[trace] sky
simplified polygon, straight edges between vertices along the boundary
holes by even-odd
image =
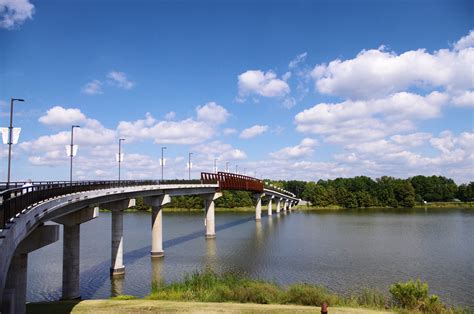
[[[406,178],[416,175],[444,175],[462,184],[474,178],[474,1],[391,1],[144,1],[0,0],[0,125],[7,128],[9,121],[10,98],[24,98],[25,102],[15,102],[13,126],[22,128],[19,143],[13,146],[12,180],[69,180],[69,162],[65,146],[69,144],[71,125],[81,125],[74,132],[75,144],[80,145],[74,161],[74,180],[118,178],[118,139],[123,137],[122,179],[157,179],[161,177],[161,148],[165,147],[164,178],[188,178],[187,161],[191,151],[193,179],[202,171],[212,172],[215,159],[219,171],[227,170],[261,178],[311,181],[363,175],[375,178],[385,175]],[[8,146],[3,144],[0,153],[0,181],[6,180]]]

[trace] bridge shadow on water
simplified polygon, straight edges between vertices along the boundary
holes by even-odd
[[[93,297],[96,292],[102,287],[104,283],[110,280],[109,270],[110,268],[110,259],[107,259],[81,272],[80,276],[81,280],[81,288],[82,297],[87,299]],[[204,230],[205,229],[164,241],[163,244],[164,249],[179,245],[198,238],[204,237]],[[124,261],[125,267],[150,254],[151,245],[149,245],[124,253]],[[255,220],[254,216],[239,219],[222,224],[216,226],[216,232],[231,228]],[[61,294],[61,288],[46,298],[51,300],[60,298]]]

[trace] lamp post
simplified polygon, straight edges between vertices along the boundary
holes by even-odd
[[[117,159],[118,163],[118,178],[119,184],[120,186],[121,176],[121,163],[123,160],[123,155],[121,149],[121,142],[126,140],[124,138],[120,138],[118,141],[119,147]]]
[[[191,161],[191,155],[194,153],[189,153],[188,158],[188,168],[189,176],[189,180],[191,180],[191,170],[192,166]]]
[[[217,173],[218,172],[217,165],[217,159],[214,159],[214,172]]]
[[[8,142],[9,147],[8,158],[8,170],[7,183],[7,187],[8,189],[10,184],[11,170],[11,156],[13,140],[13,111],[14,101],[17,101],[24,102],[24,99],[15,98],[11,98],[10,115],[9,133]]]
[[[164,150],[168,148],[166,147],[161,147],[161,158],[160,162],[161,166],[161,180],[165,179],[164,178],[164,166],[165,162],[164,157]]]
[[[74,128],[79,128],[81,127],[77,125],[73,125],[72,127],[71,125],[71,138],[69,154],[70,154],[70,184],[72,185],[73,164],[73,158],[75,154],[74,151],[74,146],[73,142],[74,138]]]
[[[244,168],[243,171],[243,175],[246,175],[246,170],[248,169]]]
[[[235,168],[235,170],[236,168],[235,173],[238,174],[238,165],[236,165]]]
[[[228,172],[229,172],[229,162],[226,162],[226,167],[225,171]]]

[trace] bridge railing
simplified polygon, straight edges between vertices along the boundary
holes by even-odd
[[[50,182],[39,184],[35,181],[32,185],[19,187],[19,183],[10,184],[10,187],[14,186],[16,187],[0,192],[0,229],[5,229],[10,221],[30,206],[36,203],[55,197],[83,191],[95,190],[125,186],[129,186],[148,185],[159,184],[159,181],[149,180],[124,180],[122,181],[95,181],[69,182],[62,181]]]
[[[255,178],[238,174],[224,172],[212,173],[201,172],[201,182],[204,183],[214,184],[218,184],[220,190],[237,190],[259,192],[263,192],[263,182]]]

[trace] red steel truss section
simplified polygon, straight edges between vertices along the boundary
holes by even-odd
[[[201,172],[201,182],[204,184],[213,184],[217,183],[219,186],[219,190],[237,190],[257,192],[263,192],[264,188],[264,185],[262,181],[252,177],[232,173],[222,172],[215,173],[211,173]]]

